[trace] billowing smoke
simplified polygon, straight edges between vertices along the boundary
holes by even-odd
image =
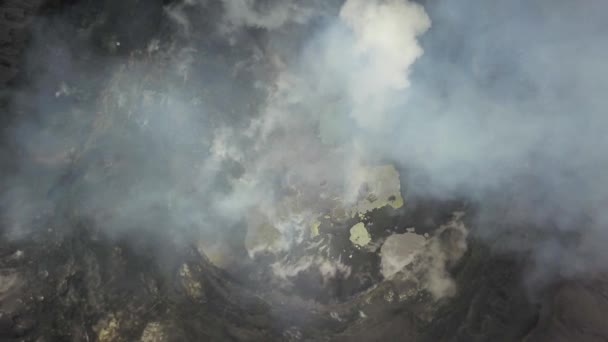
[[[606,27],[599,14],[606,6],[597,0],[576,4],[566,1],[516,1],[494,7],[474,1],[457,5],[442,1],[428,4],[427,9],[436,24],[444,27],[444,33],[430,32],[422,44],[427,50],[414,74],[407,102],[400,107],[398,127],[391,136],[401,143],[395,149],[398,158],[421,172],[429,182],[412,181],[410,188],[437,194],[462,193],[478,201],[480,208],[477,234],[504,248],[524,250],[532,255],[531,285],[559,276],[571,276],[600,270],[607,254],[592,245],[606,239],[606,221],[600,209],[608,196],[603,170],[608,160],[598,152],[605,143],[606,104],[597,91],[606,88],[606,69],[601,62],[608,51],[604,48]]]
[[[229,239],[234,229],[261,212],[281,230],[280,245],[271,248],[286,249],[304,238],[300,215],[311,215],[323,201],[316,200],[323,191],[353,202],[361,185],[357,177],[359,167],[387,160],[404,167],[405,196],[465,197],[479,205],[475,235],[493,242],[510,228],[509,239],[502,239],[500,248],[530,252],[536,266],[530,279],[543,280],[552,276],[596,270],[607,262],[603,246],[608,239],[603,205],[606,201],[606,96],[606,26],[601,15],[607,7],[600,1],[587,1],[584,7],[564,1],[520,1],[498,4],[475,0],[456,3],[442,0],[422,4],[405,0],[348,0],[344,3],[317,1],[200,1],[188,0],[147,12],[153,20],[139,30],[114,31],[109,18],[95,18],[73,26],[45,23],[35,33],[27,69],[31,84],[14,96],[14,112],[23,112],[8,132],[20,150],[17,173],[5,183],[4,218],[12,233],[25,234],[41,215],[85,216],[112,234],[135,228],[153,231],[173,230],[181,237],[203,234],[208,238]],[[297,193],[298,203],[281,203],[284,193]],[[124,32],[142,32],[137,40]],[[134,13],[121,12],[126,22]],[[59,225],[64,218],[52,219]]]

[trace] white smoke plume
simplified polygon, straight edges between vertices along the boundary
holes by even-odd
[[[605,145],[607,75],[603,2],[595,0],[582,7],[561,1],[515,1],[498,5],[476,0],[456,4],[446,0],[419,2],[400,0],[357,0],[318,2],[241,0],[237,1],[183,1],[148,12],[153,21],[137,20],[138,30],[107,24],[76,29],[47,24],[55,32],[35,32],[28,67],[34,85],[15,94],[15,112],[28,112],[6,130],[19,152],[17,173],[6,180],[2,219],[17,232],[33,229],[37,216],[56,211],[59,204],[92,219],[108,231],[119,232],[138,227],[160,232],[170,227],[181,234],[230,234],[255,208],[274,218],[283,192],[295,193],[314,209],[321,181],[349,201],[359,189],[353,180],[359,166],[387,160],[405,167],[404,195],[461,196],[475,201],[480,210],[471,235],[491,241],[500,240],[501,248],[531,253],[535,264],[531,280],[603,270],[608,261],[602,245],[608,238],[603,206],[608,198]],[[162,36],[156,24],[161,16],[181,28],[177,41]],[[498,238],[505,230],[539,231],[538,238],[519,241]],[[102,54],[91,47],[90,41],[121,42]],[[136,18],[114,1],[126,18]],[[300,238],[292,228],[291,237]]]
[[[357,0],[349,0],[343,6],[340,12],[340,17],[353,31],[355,38],[350,51],[358,62],[353,72],[350,88],[350,99],[353,105],[352,115],[359,126],[367,129],[372,128],[382,128],[385,123],[383,112],[387,110],[388,97],[397,95],[392,91],[405,89],[409,86],[409,68],[424,53],[417,41],[417,37],[427,31],[432,23],[421,5],[407,1],[386,1],[382,2]]]

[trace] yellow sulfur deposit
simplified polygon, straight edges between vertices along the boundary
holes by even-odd
[[[353,226],[350,230],[350,241],[354,244],[361,247],[365,246],[371,241],[371,237],[364,224],[364,223],[360,222]]]
[[[319,221],[314,221],[311,227],[311,237],[313,238],[319,235],[320,233],[319,229],[321,224],[321,222]]]
[[[113,315],[108,318],[107,322],[104,327],[99,330],[98,337],[98,341],[103,342],[108,342],[117,341],[119,337],[118,335],[119,323],[116,317]]]
[[[399,173],[393,165],[382,165],[361,169],[356,172],[356,184],[360,185],[359,197],[351,212],[353,217],[358,214],[361,215],[386,206],[390,206],[395,209],[400,208],[405,204],[401,194]]]

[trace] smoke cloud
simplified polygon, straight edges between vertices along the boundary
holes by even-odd
[[[419,3],[407,0],[320,2],[238,0],[217,2],[189,0],[165,6],[155,13],[163,24],[140,27],[138,39],[97,19],[67,26],[61,16],[40,25],[30,49],[26,72],[31,84],[15,92],[13,111],[21,114],[7,132],[20,151],[17,172],[4,183],[3,212],[10,234],[22,235],[37,228],[37,217],[83,215],[110,234],[144,228],[151,232],[170,229],[183,238],[230,239],[249,216],[261,212],[281,228],[281,250],[301,241],[305,228],[299,219],[285,220],[296,211],[280,202],[284,192],[299,193],[298,213],[305,216],[319,209],[319,182],[346,202],[354,200],[361,184],[356,177],[359,167],[385,161],[396,163],[408,171],[402,175],[406,200],[408,196],[464,197],[479,205],[472,235],[492,242],[509,232],[497,248],[532,254],[531,283],[603,269],[608,262],[603,246],[608,239],[607,218],[602,208],[608,199],[606,114],[606,24],[602,17],[607,5],[600,1],[586,1],[584,6],[564,1],[517,1],[501,4],[470,0],[458,4],[445,0]],[[216,20],[204,17],[220,13]]]

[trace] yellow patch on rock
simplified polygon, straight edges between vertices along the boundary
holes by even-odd
[[[117,318],[113,315],[112,315],[106,319],[105,322],[99,322],[103,326],[99,329],[98,336],[98,342],[107,342],[120,341],[118,332],[119,328],[119,322]]]
[[[355,171],[354,175],[353,184],[359,187],[358,198],[351,211],[351,217],[367,213],[375,209],[379,209],[386,206],[390,206],[395,209],[399,209],[405,204],[401,193],[399,173],[393,165],[380,165],[382,166],[367,167]]]
[[[311,227],[311,237],[313,238],[319,235],[320,233],[320,228],[321,222],[319,221],[314,221]]]
[[[354,244],[361,247],[365,246],[371,242],[371,237],[365,226],[363,222],[359,222],[350,229],[350,241]]]

